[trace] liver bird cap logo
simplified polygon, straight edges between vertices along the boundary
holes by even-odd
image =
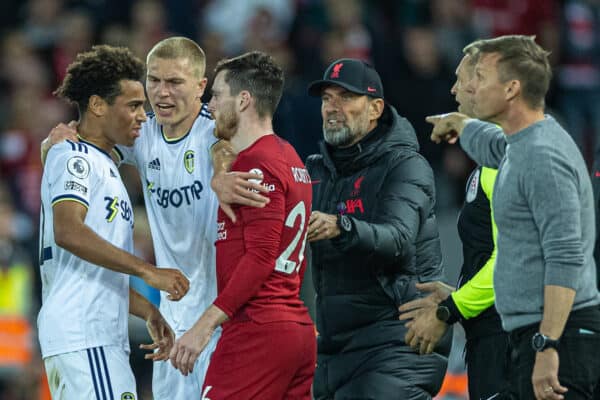
[[[339,78],[339,75],[340,71],[344,64],[343,63],[339,63],[334,65],[330,78]]]

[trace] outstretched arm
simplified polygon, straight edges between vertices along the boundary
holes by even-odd
[[[101,237],[84,223],[87,212],[87,207],[76,201],[67,200],[58,202],[53,205],[53,216],[54,236],[56,244],[81,258],[94,264],[102,266],[111,270],[140,277],[149,285],[158,289],[168,292],[170,300],[179,300],[186,294],[189,288],[189,281],[179,270],[173,269],[159,268],[113,245]]]
[[[492,168],[498,168],[500,162],[505,154],[506,142],[501,128],[494,124],[470,118],[463,114],[456,112],[451,113],[429,116],[425,120],[433,125],[431,136],[431,140],[437,143],[444,141],[451,143],[456,143],[459,137],[461,140],[461,146],[470,157],[479,164]]]

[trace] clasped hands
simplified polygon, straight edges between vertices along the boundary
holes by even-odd
[[[405,338],[405,343],[421,354],[428,354],[432,353],[437,344],[447,330],[448,326],[446,323],[437,319],[436,314],[438,304],[447,298],[454,289],[454,288],[442,282],[436,281],[435,282],[417,283],[416,288],[421,291],[429,293],[428,296],[405,303],[399,307],[400,316],[400,320],[407,321],[405,325],[408,329]]]

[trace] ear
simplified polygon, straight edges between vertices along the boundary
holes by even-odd
[[[198,89],[197,98],[200,99],[203,95],[205,91],[207,83],[207,78],[205,77],[199,81],[198,84]]]
[[[104,99],[97,95],[93,95],[89,97],[88,106],[88,111],[94,115],[100,117],[106,114],[108,106],[107,102]]]
[[[369,120],[372,121],[376,120],[380,118],[383,112],[385,103],[383,99],[379,98],[374,98],[376,99],[372,99],[369,103]]]
[[[505,100],[510,101],[514,99],[518,96],[519,96],[522,88],[521,86],[521,82],[518,80],[510,80],[505,88]]]
[[[247,109],[250,105],[252,101],[252,97],[250,93],[246,90],[243,90],[238,94],[237,99],[238,103],[239,111],[242,112]]]

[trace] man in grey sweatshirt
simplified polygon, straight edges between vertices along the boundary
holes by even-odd
[[[600,343],[600,297],[596,285],[596,270],[593,258],[595,234],[594,206],[590,179],[583,159],[577,147],[566,131],[551,117],[544,115],[544,98],[552,76],[546,52],[534,42],[533,37],[514,35],[479,41],[477,47],[481,53],[471,85],[474,91],[473,102],[474,113],[482,122],[458,113],[429,117],[428,121],[434,124],[432,140],[454,142],[459,136],[461,146],[476,162],[499,170],[493,195],[493,210],[498,229],[497,243],[498,251],[494,279],[496,306],[501,316],[504,329],[509,332],[513,349],[513,381],[521,399],[591,399],[600,375],[600,357],[596,356]]]

